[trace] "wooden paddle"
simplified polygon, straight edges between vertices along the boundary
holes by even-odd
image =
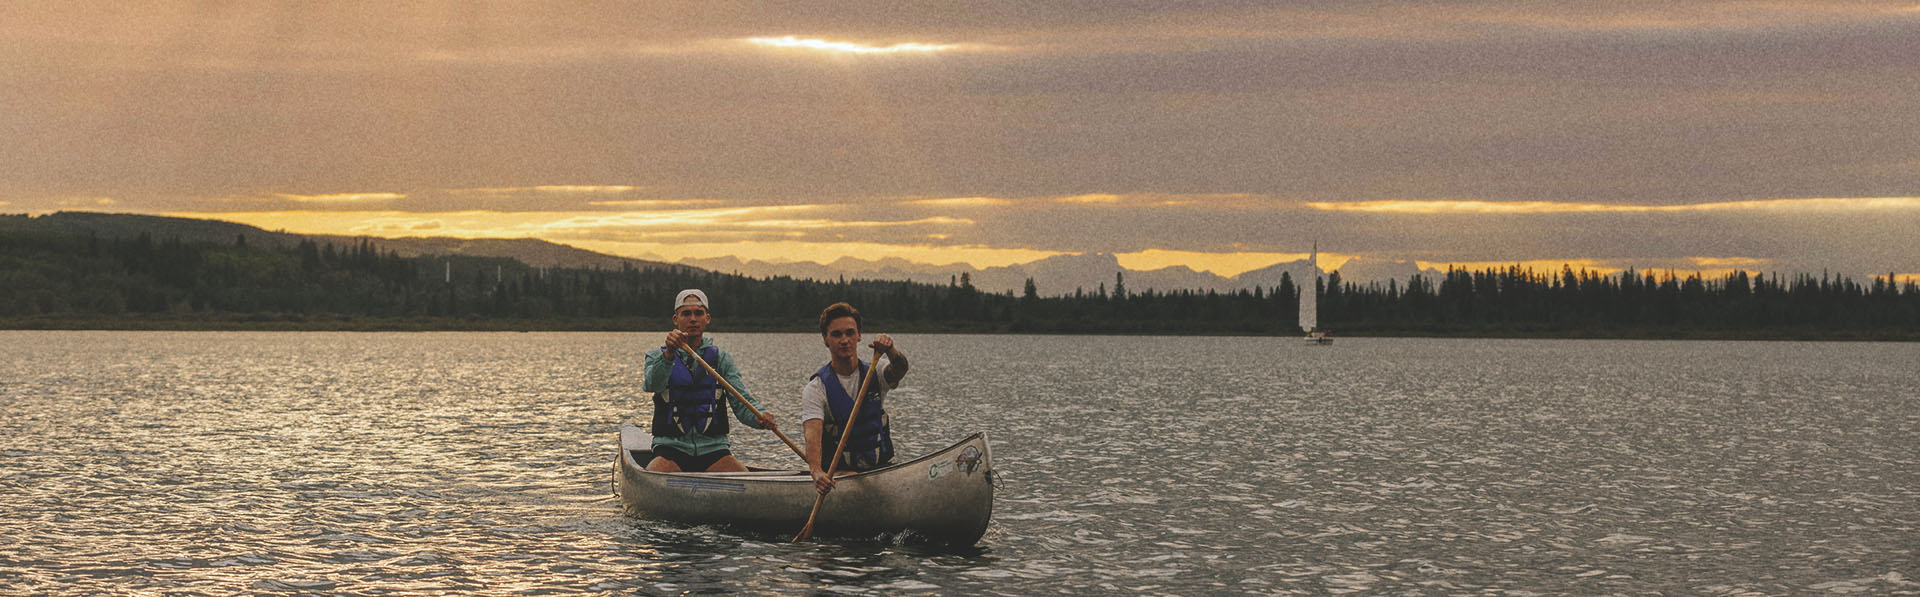
[[[848,441],[870,384],[878,367],[877,362],[881,352],[875,348],[874,355],[869,364],[869,370],[864,378],[835,449],[827,471],[827,476],[831,480],[836,472],[843,451]],[[818,494],[806,524],[792,542],[801,542],[809,539],[826,494]],[[838,383],[838,381],[822,378],[822,383]]]
[[[761,412],[751,404],[744,395],[732,386],[709,364],[702,359],[689,348],[682,344],[681,349],[694,361],[699,363],[710,375],[716,379],[721,386],[739,398],[739,402],[749,410],[756,418],[761,416]],[[789,437],[777,429],[771,429],[775,434],[791,449],[805,461],[805,453]]]

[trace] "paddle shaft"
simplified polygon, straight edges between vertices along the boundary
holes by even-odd
[[[740,403],[748,409],[756,418],[763,415],[743,394],[732,386],[709,364],[702,359],[689,348],[682,344],[680,349],[694,361],[699,363],[721,386],[739,398]],[[785,444],[805,461],[805,453],[790,438],[777,429],[771,429]]]
[[[830,481],[836,472],[841,456],[848,441],[871,382],[878,367],[879,350],[875,349],[867,374],[864,378],[835,449],[827,471],[827,476]],[[792,542],[806,541],[810,536],[826,494],[817,494],[815,503],[806,524]],[[822,383],[839,383],[822,378]]]

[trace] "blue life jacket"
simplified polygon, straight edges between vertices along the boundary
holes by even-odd
[[[890,436],[889,423],[879,386],[884,380],[876,379],[861,404],[861,410],[857,417],[850,417],[855,401],[843,387],[829,363],[816,371],[812,377],[821,380],[826,392],[828,408],[823,423],[821,455],[831,457],[850,418],[855,422],[841,457],[839,470],[865,471],[883,466],[892,459],[894,451]],[[869,364],[861,360],[856,369],[856,379],[865,380]]]
[[[672,350],[668,356],[672,363],[667,390],[654,394],[655,410],[651,434],[661,437],[677,437],[691,432],[717,436],[730,432],[724,394],[718,390],[718,380],[697,364],[691,363],[679,356],[684,351]],[[702,359],[710,363],[718,362],[719,349],[710,344],[700,349]]]

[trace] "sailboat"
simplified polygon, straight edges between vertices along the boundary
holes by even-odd
[[[1306,334],[1305,341],[1310,344],[1331,344],[1333,340],[1326,331],[1318,329],[1317,314],[1317,289],[1319,285],[1319,269],[1317,265],[1317,241],[1312,247],[1308,261],[1308,267],[1312,273],[1311,277],[1303,282],[1300,291],[1298,321],[1300,327]]]

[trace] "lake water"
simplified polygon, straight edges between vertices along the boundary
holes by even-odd
[[[1355,591],[1446,594],[1674,593],[1697,594],[1920,593],[1920,344],[1391,339],[1349,338],[1318,348],[1290,338],[899,336],[914,370],[889,403],[903,455],[916,455],[984,429],[1002,477],[990,530],[977,546],[955,550],[887,537],[790,544],[785,537],[626,519],[608,490],[618,422],[648,404],[637,391],[640,357],[662,334],[0,332],[0,593],[681,593],[685,592],[1325,594]],[[816,335],[724,334],[714,336],[743,363],[749,388],[793,431],[800,384],[825,357]],[[769,433],[741,430],[734,450],[748,463],[791,468],[799,462]]]

